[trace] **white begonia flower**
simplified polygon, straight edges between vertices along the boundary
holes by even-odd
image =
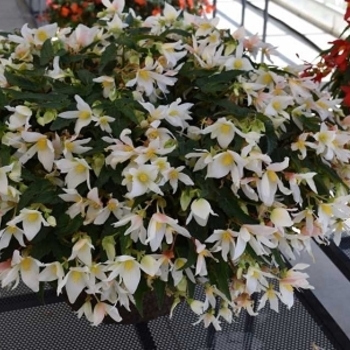
[[[19,251],[15,250],[12,257],[11,264],[12,268],[20,272],[22,281],[26,285],[35,292],[39,292],[39,276],[40,266],[42,266],[41,262],[29,256],[21,256]],[[7,281],[3,280],[3,288]]]
[[[212,161],[208,165],[207,173],[207,177],[212,178],[222,178],[230,174],[232,182],[234,183],[237,188],[239,188],[241,179],[242,179],[244,166],[246,165],[247,161],[241,157],[238,153],[228,150],[227,151],[217,154],[213,157]]]
[[[83,24],[80,23],[71,33],[67,40],[66,38],[65,42],[73,51],[77,52],[83,48],[88,46],[92,44],[97,38],[101,33],[101,29],[96,26],[97,27],[88,27]]]
[[[142,195],[150,191],[154,192],[158,194],[163,195],[163,193],[160,189],[156,182],[158,175],[158,167],[151,165],[146,165],[142,164],[137,168],[130,168],[127,174],[131,175],[131,180],[129,181],[125,178],[121,184],[126,185],[130,181],[131,188],[129,192],[126,197],[130,198],[134,198],[138,196]]]
[[[318,174],[315,172],[310,172],[308,173],[300,173],[298,174],[294,173],[288,174],[288,178],[290,189],[291,189],[293,198],[296,203],[298,203],[302,204],[303,200],[302,195],[301,197],[300,184],[304,181],[305,181],[312,191],[317,194],[318,193],[313,177]]]
[[[80,140],[77,140],[77,135],[75,135],[70,138],[64,140],[63,143],[64,148],[63,149],[63,155],[64,155],[66,159],[72,159],[73,157],[73,153],[76,154],[82,154],[92,149],[92,147],[83,146],[91,141],[91,138],[84,139]]]
[[[144,215],[141,211],[140,213],[134,213],[124,216],[118,221],[116,223],[112,224],[114,227],[121,227],[126,225],[129,223],[131,223],[130,227],[124,232],[125,236],[129,234],[130,234],[131,239],[136,243],[139,239],[142,244],[146,244],[146,235],[147,231],[145,227],[144,226]]]
[[[214,329],[217,331],[223,330],[222,329],[220,325],[221,322],[218,319],[213,313],[214,312],[209,311],[199,316],[199,317],[198,321],[194,322],[193,325],[196,325],[202,322],[204,323],[204,327],[207,328],[211,325],[213,325]]]
[[[189,232],[185,228],[180,226],[177,221],[166,215],[158,212],[153,214],[150,220],[147,230],[147,238],[146,243],[149,243],[150,247],[153,252],[160,248],[165,235],[167,244],[171,244],[173,241],[173,237],[174,233],[178,233],[185,237],[190,238],[191,236]]]
[[[89,189],[90,187],[90,172],[91,168],[85,159],[74,158],[72,159],[61,159],[55,162],[57,166],[61,173],[66,173],[65,182],[67,185],[68,189],[73,189],[77,187],[80,183],[86,182]]]
[[[203,134],[207,134],[210,133],[211,135],[211,139],[212,139],[216,138],[218,143],[220,147],[225,148],[227,148],[234,138],[235,133],[236,129],[235,125],[230,121],[225,118],[219,118],[216,122],[211,125],[208,126],[200,132]]]
[[[189,109],[194,105],[191,103],[185,103],[181,104],[181,98],[177,98],[176,101],[172,102],[164,111],[164,119],[170,124],[176,127],[180,127],[183,131],[188,125],[187,120],[192,120],[192,116],[191,118]]]
[[[217,214],[213,212],[213,211],[209,202],[203,198],[199,198],[199,199],[194,200],[191,205],[191,211],[186,221],[186,225],[187,224],[194,218],[198,225],[202,226],[206,226],[209,218],[209,215],[212,215],[217,216]]]
[[[137,101],[143,106],[144,110],[145,109],[148,111],[149,115],[147,119],[151,124],[154,121],[164,119],[165,115],[165,112],[167,108],[168,107],[164,105],[160,105],[156,107],[152,103],[148,102]]]
[[[233,260],[237,260],[244,252],[246,248],[248,242],[257,255],[263,255],[267,253],[264,246],[271,248],[275,248],[278,243],[270,240],[274,238],[274,233],[276,232],[276,228],[263,225],[250,225],[246,224],[241,226],[240,231],[233,231],[237,238]]]
[[[93,112],[91,108],[79,95],[75,95],[74,97],[77,103],[76,105],[78,110],[74,111],[61,112],[57,116],[66,119],[77,119],[76,122],[74,130],[74,131],[77,136],[80,132],[82,128],[87,126],[91,123],[93,115]]]
[[[212,243],[216,242],[212,249],[212,251],[217,251],[218,248],[221,252],[222,257],[224,261],[228,261],[228,254],[230,257],[230,259],[233,259],[235,251],[235,240],[236,236],[234,232],[232,230],[228,229],[224,230],[220,229],[216,230],[214,230],[213,234],[208,237],[205,241],[207,243]]]
[[[103,96],[107,99],[116,87],[114,78],[109,76],[101,76],[93,79],[93,82],[100,83],[102,83],[101,84],[103,88]]]
[[[196,253],[198,254],[197,258],[195,271],[195,275],[203,276],[207,276],[208,272],[207,271],[206,261],[205,258],[208,257],[215,259],[214,258],[210,251],[206,249],[206,245],[195,239]]]
[[[115,14],[111,20],[107,22],[106,23],[108,30],[109,33],[114,33],[112,34],[116,35],[122,32],[124,28],[125,28],[129,26],[127,23],[123,22],[119,14]],[[108,95],[107,96],[108,98]]]
[[[57,23],[51,23],[53,24],[49,24],[42,26],[38,28],[32,29],[33,36],[33,40],[35,45],[39,45],[41,46],[47,40],[52,38],[56,35],[58,28],[58,27]]]
[[[195,283],[195,279],[191,268],[189,267],[184,269],[183,267],[187,264],[187,259],[183,258],[177,258],[174,262],[174,264],[171,270],[171,274],[174,282],[175,287],[181,282],[184,277],[184,271],[186,274],[188,279]]]
[[[15,225],[19,223],[22,223],[24,234],[29,241],[33,240],[40,230],[43,224],[45,226],[50,226],[48,222],[44,219],[41,212],[37,210],[27,209],[28,208],[23,208],[18,215],[9,221],[7,225]]]
[[[279,290],[280,294],[279,296],[281,301],[290,309],[294,302],[294,298],[293,287],[295,288],[310,289],[314,289],[307,280],[309,276],[308,274],[296,270],[304,270],[310,265],[299,263],[292,268],[286,272],[282,279],[279,280]]]
[[[29,122],[32,115],[32,113],[31,109],[26,106],[21,105],[15,106],[17,107],[5,106],[5,107],[8,111],[15,112],[9,116],[9,120],[5,122],[9,130],[13,131],[18,130],[24,128],[24,130],[27,130],[30,126]]]
[[[106,164],[111,166],[114,170],[118,164],[124,162],[128,160],[137,154],[134,147],[132,139],[127,135],[131,134],[131,129],[123,129],[120,135],[120,140],[116,139],[112,139],[108,137],[103,137],[102,140],[108,143],[115,143],[115,145],[108,146],[106,149],[107,151],[111,150],[113,152],[106,157]]]
[[[123,204],[118,201],[117,199],[111,198],[110,198],[104,208],[100,210],[93,222],[96,225],[103,225],[107,220],[112,213],[116,218],[120,220],[123,216]]]
[[[261,269],[255,266],[249,266],[247,273],[242,276],[246,279],[246,290],[249,295],[250,295],[256,292],[260,292],[261,288],[261,286],[267,287],[268,286],[268,282],[266,278],[267,277],[272,278],[276,277],[269,273],[261,271]]]
[[[270,309],[274,310],[275,312],[279,312],[278,297],[280,297],[280,294],[276,291],[274,289],[272,285],[270,285],[267,289],[266,287],[265,293],[264,293],[259,301],[259,305],[257,309],[257,311],[261,310],[265,305],[267,301],[269,301],[270,307]]]
[[[144,255],[140,262],[140,266],[143,271],[148,275],[152,277],[157,275],[158,272],[160,267],[160,263],[151,255]]]
[[[57,56],[55,58],[54,56],[53,63],[52,62],[53,69],[51,70],[47,70],[45,74],[45,76],[47,76],[53,79],[60,79],[65,78],[68,74],[67,72],[61,69],[59,63],[60,58],[61,57]]]
[[[76,189],[62,189],[67,193],[58,195],[60,198],[66,202],[73,202],[75,203],[71,205],[66,212],[66,214],[70,216],[71,220],[72,219],[79,214],[83,217],[85,216],[85,208],[88,203],[86,202],[82,196],[78,193]]]
[[[257,188],[258,194],[260,199],[265,205],[270,206],[272,205],[275,199],[275,195],[278,188],[283,194],[288,195],[292,193],[292,192],[284,186],[281,180],[275,172],[280,172],[285,169],[289,167],[289,158],[285,157],[284,161],[279,163],[273,163],[268,166],[267,167],[261,179],[257,179]]]
[[[25,247],[25,244],[23,240],[24,232],[24,231],[14,225],[9,225],[11,224],[7,223],[7,227],[0,231],[0,251],[5,248],[9,246],[11,238],[15,237],[18,242],[21,246]]]
[[[79,319],[84,315],[89,322],[93,322],[93,316],[92,305],[90,300],[88,300],[76,311],[77,316]]]
[[[95,249],[91,242],[91,238],[89,236],[85,235],[77,240],[72,249],[72,253],[68,259],[68,261],[71,260],[78,258],[81,262],[88,266],[91,266],[92,262],[92,256],[91,249]]]
[[[290,118],[290,114],[285,111],[287,107],[293,104],[294,102],[292,97],[290,96],[273,96],[268,104],[265,109],[264,114],[270,117],[274,117],[278,115],[282,115],[285,119],[289,120]]]
[[[102,3],[106,8],[108,12],[120,14],[122,13],[125,5],[125,0],[115,0],[109,1],[111,0],[101,0]]]
[[[173,86],[177,80],[177,78],[172,77],[157,73],[154,71],[157,66],[157,62],[154,62],[151,57],[147,57],[145,61],[144,67],[137,70],[136,77],[130,80],[126,83],[126,87],[131,87],[137,85],[136,89],[141,92],[145,92],[146,96],[151,96],[155,91],[155,86],[157,86],[163,93],[167,93],[166,85]]]
[[[99,196],[98,189],[99,188],[95,187],[89,191],[87,195],[87,201],[86,199],[87,206],[87,210],[85,215],[85,219],[83,223],[85,225],[87,225],[93,222],[101,212],[103,207],[103,204]]]
[[[197,171],[201,170],[208,166],[213,160],[213,157],[211,153],[207,150],[196,149],[196,151],[200,151],[197,153],[189,153],[185,155],[186,160],[187,159],[192,158],[199,158],[196,162],[193,169],[194,172]]]
[[[114,321],[119,322],[123,319],[122,318],[119,313],[118,309],[116,307],[104,302],[99,301],[96,305],[95,305],[91,319],[92,321],[92,325],[94,326],[98,326],[103,320],[106,315],[110,316]]]
[[[99,126],[101,130],[106,132],[108,133],[112,133],[112,130],[110,125],[109,124],[114,122],[115,120],[115,118],[105,115],[101,115],[103,116],[93,117],[92,120],[96,122],[95,125],[95,126]]]
[[[141,278],[141,272],[140,268],[141,268],[140,264],[136,261],[134,257],[125,255],[117,257],[113,263],[108,266],[107,270],[111,271],[107,281],[111,281],[115,279],[118,275],[122,280],[125,286],[129,293],[134,294],[137,288]]]
[[[217,26],[219,22],[219,17],[215,17],[210,19],[206,18],[196,17],[196,25],[197,29],[195,35],[195,37],[207,36],[214,30],[218,30]]]
[[[288,212],[285,208],[275,208],[271,211],[270,218],[271,222],[277,227],[290,227],[294,224]]]
[[[182,50],[183,48],[183,44],[182,46],[181,41],[178,41],[174,43],[163,43],[159,45],[159,53],[163,55],[166,59],[167,60],[167,64],[171,66],[171,67],[175,67],[179,60],[185,56],[186,56],[187,52],[186,50],[180,51],[176,51],[178,50]]]
[[[146,137],[151,141],[156,140],[154,139],[159,139],[160,143],[163,144],[167,141],[171,139],[175,139],[174,135],[173,135],[169,129],[160,127],[158,126],[162,123],[161,122],[160,120],[153,120],[155,121],[151,122],[145,133]]]
[[[185,167],[186,166],[182,166],[175,168],[171,168],[167,170],[163,173],[164,178],[168,181],[173,190],[173,195],[177,190],[179,181],[183,183],[188,186],[192,186],[195,184],[194,183],[189,176],[181,172]]]
[[[59,280],[59,281],[63,280],[63,279],[65,275],[64,270],[61,263],[57,261],[53,261],[55,262],[48,263],[44,265],[45,267],[39,274],[39,281],[49,282],[52,281]]]
[[[193,300],[193,299],[188,301],[190,307],[193,312],[198,315],[202,315],[205,310],[205,303],[199,300]]]
[[[23,165],[36,154],[37,154],[38,159],[45,169],[49,172],[51,171],[54,163],[55,155],[55,151],[51,141],[46,137],[48,136],[35,132],[30,132],[24,131],[20,134],[25,142],[36,143],[28,149],[19,159],[19,160]]]
[[[10,165],[4,166],[0,168],[0,194],[5,195],[9,194],[8,193],[9,187],[8,181],[8,177],[11,174],[7,175],[7,174],[11,172],[14,164],[12,164]]]
[[[164,147],[159,138],[157,138],[153,140],[149,142],[149,143],[146,147],[144,146],[137,147],[135,150],[138,155],[134,160],[135,163],[140,164],[144,164],[148,161],[151,160],[151,161],[157,158],[157,155],[166,155],[174,151],[177,146],[175,145],[174,145],[170,147]]]
[[[63,287],[65,287],[67,296],[70,303],[73,304],[76,300],[84,288],[88,287],[89,272],[89,268],[86,266],[82,267],[69,267],[69,271],[63,279],[58,282],[57,289],[57,295],[61,294]]]
[[[235,56],[232,56],[226,59],[224,65],[227,71],[228,70],[240,70],[249,71],[254,69],[250,62],[248,58],[244,57],[241,56],[243,56],[243,52],[244,46],[243,48],[243,43],[239,43],[239,44],[236,48],[235,52]]]

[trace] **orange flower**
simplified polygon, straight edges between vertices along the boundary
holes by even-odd
[[[155,16],[156,16],[156,15],[161,13],[161,8],[159,7],[155,7],[152,11],[152,15]]]
[[[60,11],[61,16],[64,17],[68,17],[70,13],[70,12],[69,8],[65,6],[63,6]]]
[[[73,14],[81,14],[82,12],[82,8],[76,3],[72,3],[70,6],[70,8]]]
[[[139,5],[140,6],[145,6],[147,2],[146,0],[134,0],[135,4]]]
[[[187,0],[187,2],[188,8],[193,9],[194,8],[194,4],[193,0]]]
[[[179,5],[180,9],[185,9],[186,8],[186,4],[185,0],[179,0]]]

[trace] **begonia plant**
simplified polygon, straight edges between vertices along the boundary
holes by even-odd
[[[173,297],[173,308],[184,300],[198,317],[198,322],[220,329],[222,320],[230,322],[243,309],[254,315],[267,304],[277,312],[281,303],[290,308],[293,304],[293,289],[311,288],[302,263],[290,268],[286,261],[305,250],[311,254],[311,239],[326,244],[331,235],[339,237],[350,214],[348,187],[349,179],[350,135],[336,100],[331,100],[310,77],[299,77],[300,67],[283,68],[257,62],[256,57],[261,53],[268,57],[276,51],[271,46],[246,35],[242,27],[234,32],[217,29],[218,19],[207,19],[184,13],[166,5],[163,13],[141,20],[119,7],[111,9],[94,27],[60,28],[54,23],[33,30],[24,24],[20,32],[0,37],[0,197],[0,281],[3,288],[15,288],[20,281],[37,293],[48,282],[73,305],[81,297],[85,300],[78,312],[97,326],[107,314],[117,322],[122,321],[119,310],[134,304],[141,313],[143,296],[153,290],[160,300],[166,295]],[[204,298],[196,301],[193,290],[199,285],[204,289]]]

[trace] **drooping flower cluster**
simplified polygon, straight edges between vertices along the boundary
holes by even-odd
[[[144,292],[151,290],[173,296],[175,305],[184,299],[206,327],[212,323],[218,330],[223,319],[229,322],[244,308],[253,315],[267,303],[277,312],[280,302],[291,308],[293,301],[293,288],[311,288],[302,263],[290,269],[285,261],[304,250],[311,252],[310,239],[326,243],[331,235],[339,237],[350,214],[348,188],[350,173],[350,134],[337,105],[311,78],[300,78],[296,69],[284,69],[254,62],[259,51],[274,52],[268,45],[246,37],[242,27],[234,33],[216,29],[217,20],[197,17],[176,10],[167,4],[164,13],[141,21],[120,9],[111,13],[93,29],[80,24],[76,29],[59,29],[55,23],[33,30],[24,25],[20,34],[1,37],[0,80],[1,135],[0,160],[1,229],[0,234],[0,279],[2,287],[17,286],[20,280],[37,293],[42,283],[49,282],[72,303],[80,302],[79,316],[84,315],[96,326],[107,315],[120,322],[120,307],[128,309],[131,303],[141,304]],[[205,299],[195,301],[193,291],[196,284],[204,287]],[[258,305],[254,305],[253,294],[263,292]]]

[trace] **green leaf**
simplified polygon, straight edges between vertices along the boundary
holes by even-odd
[[[1,89],[0,92],[0,110],[4,108],[8,103],[5,95],[3,91]]]
[[[156,296],[158,308],[161,309],[163,305],[164,301],[166,285],[166,283],[158,278],[153,281],[153,285]]]
[[[66,128],[75,122],[75,120],[73,119],[68,119],[57,117],[51,125],[50,128],[51,131],[63,130],[62,129]]]
[[[143,316],[143,302],[144,296],[147,291],[149,291],[149,289],[145,280],[143,279],[141,279],[137,289],[136,290],[133,295],[133,296],[135,300],[135,306],[142,318]]]
[[[99,70],[100,74],[104,69],[107,64],[115,60],[117,55],[117,47],[115,44],[111,43],[105,50],[102,54],[101,57],[99,65]]]
[[[230,300],[231,298],[229,287],[229,281],[231,276],[229,275],[230,269],[228,263],[220,259],[217,263],[213,261],[209,266],[208,272],[209,276],[209,279],[212,284],[216,285],[219,290]]]
[[[87,85],[92,84],[93,84],[93,79],[96,78],[94,74],[92,74],[89,70],[83,69],[77,71],[77,74],[79,78],[82,83]]]
[[[45,80],[43,81],[37,80],[39,79],[32,80],[26,77],[15,74],[14,74],[8,70],[4,71],[4,75],[9,84],[9,85],[16,86],[20,87],[23,90],[28,90],[34,92],[38,92],[42,90],[45,85]],[[25,72],[26,71],[21,72],[24,74]]]
[[[45,66],[54,58],[54,52],[52,44],[51,39],[47,39],[42,46],[40,52],[40,65]]]

